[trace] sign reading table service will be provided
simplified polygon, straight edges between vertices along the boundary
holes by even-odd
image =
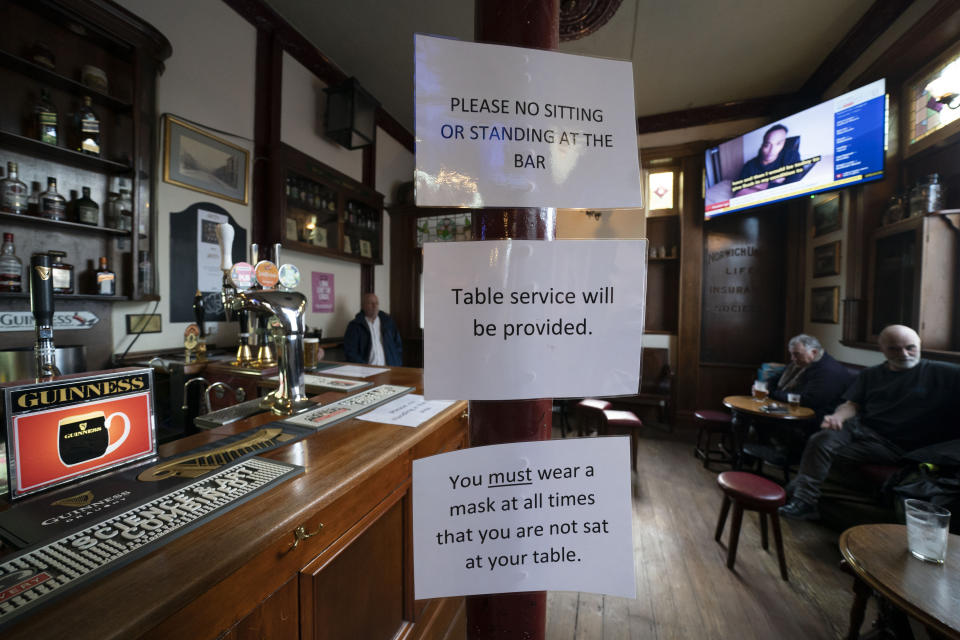
[[[452,596],[546,590],[586,591],[630,598],[636,597],[632,535],[631,481],[629,437],[607,437],[603,438],[515,443],[472,448],[413,461],[414,582],[417,599]]]
[[[553,242],[510,240],[424,244],[424,392],[427,399],[507,400],[512,399],[633,395],[638,393],[645,308],[647,240],[566,240]]]
[[[465,42],[416,34],[415,39],[415,107],[416,151],[415,194],[417,206],[626,208],[642,206],[636,130],[632,66],[630,62],[500,45]]]

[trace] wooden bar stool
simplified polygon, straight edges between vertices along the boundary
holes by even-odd
[[[598,433],[602,430],[604,422],[603,412],[611,408],[612,404],[608,401],[592,398],[586,398],[577,403],[578,431],[578,436],[584,436],[588,431],[587,426],[595,426]]]
[[[612,410],[608,409],[603,411],[605,422],[604,435],[607,427],[611,426],[626,427],[630,429],[631,455],[631,467],[635,472],[637,469],[637,450],[639,442],[639,431],[643,426],[642,422],[632,411]]]
[[[732,418],[730,414],[724,411],[710,410],[698,410],[693,414],[699,425],[699,430],[694,453],[696,457],[702,458],[704,467],[709,469],[710,461],[728,463],[732,461],[729,455],[718,444],[716,448],[711,448],[714,436],[719,436],[718,441],[722,443],[723,439],[732,435]]]
[[[778,512],[778,508],[786,502],[786,495],[783,488],[771,481],[751,473],[735,471],[727,471],[719,474],[717,481],[724,495],[714,538],[719,544],[731,503],[735,506],[728,545],[727,567],[732,570],[734,566],[742,520],[743,510],[757,511],[760,519],[762,549],[768,550],[768,541],[766,515],[770,516],[782,580],[788,580]]]

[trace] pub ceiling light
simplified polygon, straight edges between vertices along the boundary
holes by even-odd
[[[928,83],[924,89],[938,103],[949,106],[952,110],[960,107],[960,72],[960,58],[947,65],[939,75]]]
[[[362,88],[356,78],[351,77],[338,86],[325,88],[324,91],[327,95],[327,103],[324,122],[326,135],[341,145],[349,149],[358,149],[374,143],[376,124],[375,116],[379,104],[367,91]]]

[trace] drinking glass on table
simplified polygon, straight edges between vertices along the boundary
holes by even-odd
[[[793,412],[799,408],[801,399],[801,395],[797,393],[787,393],[787,400],[790,408]]]
[[[941,564],[945,561],[949,529],[950,511],[928,502],[916,499],[905,499],[904,504],[906,521],[908,548],[913,556],[924,561]]]
[[[760,402],[765,402],[768,396],[768,389],[766,381],[756,380],[753,385],[752,392],[754,400]]]

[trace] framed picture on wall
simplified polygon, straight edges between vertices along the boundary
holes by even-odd
[[[839,323],[839,287],[835,286],[833,287],[825,287],[813,288],[811,294],[811,304],[810,321],[818,323],[828,323],[835,324]]]
[[[248,204],[249,151],[220,138],[216,137],[189,123],[168,114],[164,116],[164,141],[163,180],[168,183],[242,204]]]
[[[840,272],[840,256],[841,242],[840,240],[813,248],[813,277],[818,278],[833,275],[838,275]]]
[[[841,199],[839,194],[831,194],[820,199],[815,199],[813,206],[813,216],[814,220],[813,231],[813,236],[818,237],[834,231],[840,230],[842,226],[842,220]]]

